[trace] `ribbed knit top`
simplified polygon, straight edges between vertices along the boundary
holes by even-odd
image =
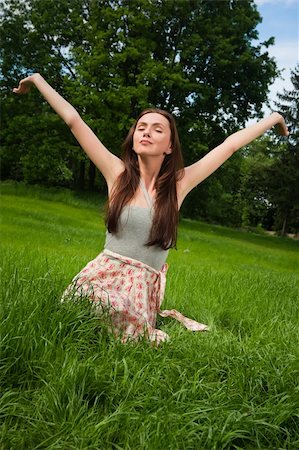
[[[168,250],[164,250],[157,246],[147,246],[145,245],[149,238],[153,217],[153,202],[141,179],[140,186],[147,201],[148,207],[130,206],[125,206],[122,211],[120,216],[117,233],[112,234],[106,231],[106,239],[104,247],[106,249],[119,254],[142,262],[159,271],[165,262],[169,252]]]

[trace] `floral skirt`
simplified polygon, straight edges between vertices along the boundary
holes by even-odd
[[[188,329],[194,331],[207,331],[208,327],[184,316],[176,310],[161,310],[160,308],[163,300],[166,282],[167,263],[162,267],[161,271],[157,271],[153,268],[143,263],[107,250],[106,249],[93,260],[88,263],[73,280],[64,293],[62,299],[84,297],[88,297],[100,312],[108,311],[111,324],[112,332],[124,342],[135,340],[143,336],[157,344],[170,338],[165,332],[155,329],[157,314],[163,317],[171,317],[179,321]]]

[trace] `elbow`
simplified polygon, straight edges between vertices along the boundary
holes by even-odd
[[[239,148],[239,146],[237,140],[234,135],[230,135],[232,136],[228,136],[225,140],[224,143],[226,146],[231,155],[233,155]]]
[[[65,118],[65,122],[70,129],[73,129],[76,123],[80,117],[77,111],[73,108],[66,114]]]

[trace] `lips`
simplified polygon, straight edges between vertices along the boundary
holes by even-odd
[[[145,139],[143,139],[139,141],[141,142],[139,143],[144,144],[153,144],[151,142]]]

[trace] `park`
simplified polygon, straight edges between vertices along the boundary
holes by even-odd
[[[185,162],[189,165],[244,125],[248,119],[260,118],[269,83],[278,75],[274,62],[263,47],[253,43],[260,16],[252,1],[216,1],[126,0],[103,2],[32,0],[25,2],[7,1],[0,20],[2,45],[1,68],[2,111],[0,204],[1,208],[1,346],[0,449],[144,449],[149,450],[214,449],[295,449],[299,447],[298,398],[298,279],[299,275],[298,230],[298,124],[293,112],[298,106],[298,65],[292,72],[293,91],[282,92],[279,110],[284,114],[290,133],[287,139],[270,132],[243,148],[212,175],[192,191],[182,205],[176,247],[169,252],[167,281],[163,309],[176,309],[192,319],[209,325],[209,332],[195,333],[169,318],[157,317],[157,326],[171,338],[157,347],[144,338],[124,344],[110,333],[109,318],[100,320],[87,298],[61,303],[61,295],[74,275],[101,252],[105,241],[106,181],[84,153],[62,120],[52,111],[35,88],[25,96],[15,96],[12,91],[22,77],[39,72],[76,107],[91,128],[117,156],[122,142],[139,111],[151,105],[172,111],[178,124]]]

